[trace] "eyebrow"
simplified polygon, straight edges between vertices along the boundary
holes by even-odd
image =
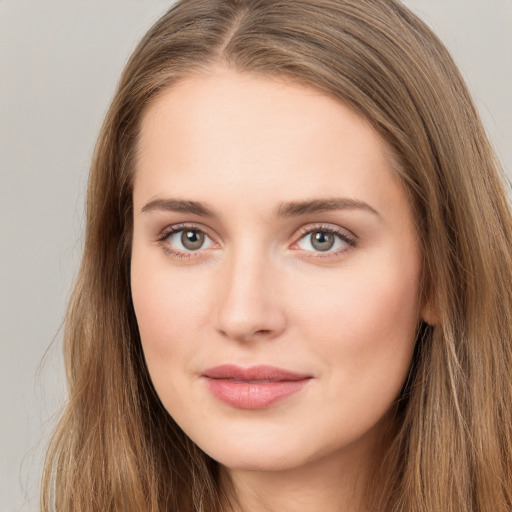
[[[362,210],[369,212],[379,217],[381,216],[375,209],[366,203],[358,200],[347,198],[328,198],[324,199],[317,199],[311,200],[286,202],[279,206],[276,213],[276,217],[285,218],[299,216],[315,213],[330,211],[351,209]]]
[[[174,199],[154,199],[142,207],[141,212],[143,213],[157,211],[169,211],[187,213],[195,214],[195,215],[207,217],[216,217],[217,215],[214,210],[209,207],[205,204],[200,202],[194,201]]]
[[[353,209],[366,211],[372,213],[380,218],[380,214],[372,207],[366,203],[358,200],[347,198],[326,198],[301,201],[293,201],[282,203],[275,211],[275,216],[279,218],[285,218],[296,217],[316,213],[331,211]],[[218,213],[205,203],[188,200],[170,199],[156,199],[152,200],[142,207],[141,212],[144,213],[156,211],[168,211],[194,214],[200,216],[212,218],[218,217]]]

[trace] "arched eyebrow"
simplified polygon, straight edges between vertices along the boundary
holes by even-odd
[[[286,202],[280,205],[276,211],[277,218],[287,218],[323,212],[350,209],[360,209],[371,213],[381,218],[380,214],[372,207],[366,203],[358,200],[347,198],[328,198],[324,199],[317,199],[311,200]]]
[[[187,200],[174,199],[168,198],[170,199],[155,199],[145,204],[141,210],[142,213],[157,211],[169,211],[196,214],[195,215],[206,217],[216,217],[218,216],[215,211],[205,204],[200,202]]]
[[[369,212],[381,218],[380,214],[372,207],[366,203],[358,200],[347,198],[326,198],[301,201],[296,201],[284,202],[277,207],[274,213],[277,218],[284,218],[297,217],[315,213],[340,210],[353,209],[357,209]],[[141,212],[144,213],[156,211],[168,211],[193,214],[205,217],[214,218],[219,216],[215,210],[205,203],[189,200],[184,200],[172,198],[162,199],[159,198],[152,200],[142,207]]]

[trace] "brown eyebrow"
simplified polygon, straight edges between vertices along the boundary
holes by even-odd
[[[345,209],[359,209],[368,211],[380,217],[380,214],[372,207],[366,203],[356,200],[348,198],[327,198],[302,201],[294,201],[282,203],[276,210],[275,215],[279,218],[295,217],[315,213]],[[141,210],[142,213],[150,212],[160,210],[195,214],[195,215],[213,218],[218,216],[216,212],[210,207],[204,203],[188,200],[172,199],[155,199],[147,203]]]
[[[172,199],[156,199],[147,203],[141,210],[142,213],[156,211],[158,210],[188,213],[206,217],[215,217],[217,216],[215,212],[205,204],[195,201]]]
[[[292,217],[322,212],[346,209],[359,209],[367,211],[380,217],[380,214],[372,207],[366,203],[356,200],[348,198],[329,198],[325,199],[319,199],[295,202],[286,202],[279,206],[276,213],[277,217]]]

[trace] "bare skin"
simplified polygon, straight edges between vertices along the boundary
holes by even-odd
[[[428,314],[419,297],[421,267],[412,213],[404,191],[395,176],[386,146],[366,123],[346,106],[314,89],[217,68],[209,74],[191,77],[162,93],[143,118],[134,188],[134,229],[131,278],[134,305],[150,375],[164,405],[185,432],[200,448],[221,464],[224,486],[230,480],[237,501],[231,500],[236,512],[362,511],[368,477],[377,460],[379,442],[389,422],[387,418],[409,370],[418,322]],[[227,380],[225,389],[207,372],[226,364],[246,370],[262,364],[300,375],[305,384],[272,402],[262,389],[270,382]]]

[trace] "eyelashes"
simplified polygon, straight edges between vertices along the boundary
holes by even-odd
[[[220,247],[220,245],[215,243],[205,230],[197,225],[193,224],[178,224],[180,225],[171,226],[165,229],[160,235],[157,240],[162,247],[165,253],[174,257],[181,259],[189,259],[198,257],[202,253],[198,252]]]
[[[203,249],[209,249],[214,246],[214,242],[204,231],[192,226],[188,227],[184,226],[179,228],[170,228],[170,231],[165,234],[161,240],[163,242],[165,241],[169,246],[174,248],[181,252],[194,252]]]
[[[320,259],[339,257],[347,251],[356,247],[356,237],[347,230],[333,225],[319,224],[303,226],[293,237],[295,241],[288,247],[292,250],[299,251],[308,257]],[[203,226],[195,224],[178,224],[165,228],[157,239],[165,253],[175,258],[183,260],[190,260],[205,257],[205,252],[217,249],[221,247]]]
[[[301,229],[298,234],[299,238],[297,242],[293,244],[292,248],[296,247],[301,250],[318,253],[317,257],[328,255],[337,254],[344,252],[349,249],[356,246],[356,241],[354,236],[345,230],[335,228],[331,226],[321,225],[315,226],[308,226]]]

